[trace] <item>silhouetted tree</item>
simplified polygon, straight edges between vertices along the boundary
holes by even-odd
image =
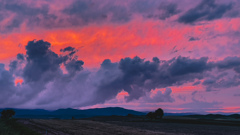
[[[149,112],[147,115],[147,117],[151,119],[151,120],[156,118],[156,114],[153,112]]]
[[[1,113],[1,119],[8,119],[13,118],[11,117],[15,115],[15,111],[13,110],[7,109],[9,110],[3,110]]]
[[[154,112],[149,112],[146,116],[152,120],[153,119],[157,119],[158,118],[162,119],[163,115],[164,115],[164,111],[160,108],[159,108]]]
[[[155,111],[156,118],[158,118],[162,119],[163,115],[164,115],[164,111],[160,108]]]

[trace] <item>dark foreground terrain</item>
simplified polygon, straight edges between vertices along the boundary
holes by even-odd
[[[44,134],[51,135],[146,135],[166,135],[176,135],[174,134],[158,131],[154,131],[137,128],[129,126],[120,125],[108,123],[94,121],[86,120],[43,120],[37,119],[39,120],[34,119],[36,120],[21,120],[20,122],[24,124],[24,125],[41,134],[46,135]]]
[[[99,117],[91,118],[83,120],[49,120],[35,119],[31,120],[29,119],[23,120],[19,120],[19,122],[30,128],[35,131],[41,134],[56,135],[68,135],[72,134],[77,135],[87,135],[91,134],[98,135],[142,135],[146,134],[147,135],[174,135],[178,134],[183,135],[240,135],[240,127],[239,125],[240,121],[228,121],[224,120],[214,121],[200,121],[196,119],[180,117],[173,117],[175,118],[168,117],[163,120],[157,121],[144,120],[136,118],[130,119],[130,121],[128,117],[119,117]]]

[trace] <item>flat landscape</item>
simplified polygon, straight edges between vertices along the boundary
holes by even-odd
[[[187,123],[183,123],[182,121],[170,121],[166,120],[162,121],[126,121],[122,120],[98,119],[97,121],[92,118],[88,120],[56,120],[30,119],[20,120],[18,121],[33,130],[41,134],[56,135],[86,135],[90,134],[103,135],[110,135],[114,134],[121,135],[144,135],[142,134],[151,135],[212,135],[210,134],[219,135],[227,135],[225,134],[234,135],[239,135],[240,131],[240,127],[238,125],[230,126],[226,123],[221,125],[216,125],[213,123],[197,124],[195,123],[190,125],[191,121]]]
[[[56,135],[114,135],[144,135],[142,134],[151,135],[175,135],[174,133],[170,133],[158,131],[143,129],[135,127],[129,126],[124,126],[124,124],[120,125],[113,123],[107,123],[94,121],[86,120],[40,120],[34,119],[36,120],[21,120],[20,122],[24,124],[28,127],[37,132],[41,134]]]

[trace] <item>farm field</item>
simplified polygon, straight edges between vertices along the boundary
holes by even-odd
[[[105,121],[101,120],[102,121],[84,120],[52,120],[34,119],[30,120],[29,118],[25,120],[20,120],[19,122],[30,128],[35,131],[41,134],[56,135],[86,135],[90,134],[103,135],[117,134],[118,135],[145,135],[143,134],[150,135],[210,135],[208,134],[217,135],[227,135],[225,134],[234,135],[239,135],[240,131],[239,126],[216,125],[212,124],[195,124],[175,122],[168,122],[164,121],[160,122],[154,121],[125,121],[113,121],[109,120]]]
[[[151,135],[174,135],[176,134],[158,131],[154,131],[127,126],[101,122],[86,120],[44,120],[37,119],[33,120],[22,120],[18,122],[22,123],[29,128],[41,134],[56,135],[114,135],[112,134],[119,135],[144,135],[142,134]]]

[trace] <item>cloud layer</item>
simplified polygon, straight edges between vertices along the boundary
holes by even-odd
[[[239,10],[235,7],[233,2],[225,3],[219,3],[214,0],[208,0],[196,1],[200,3],[196,6],[186,11],[184,7],[181,7],[181,3],[179,1],[175,1],[171,2],[159,0],[160,1],[150,0],[135,0],[125,1],[121,3],[116,1],[112,1],[108,0],[103,2],[99,0],[94,1],[90,0],[80,0],[62,1],[60,2],[56,0],[48,1],[19,1],[15,0],[11,1],[1,0],[0,21],[1,29],[0,27],[0,32],[4,33],[13,31],[17,31],[20,29],[32,29],[36,27],[53,29],[55,28],[82,27],[91,24],[113,23],[120,24],[128,22],[134,19],[137,16],[145,18],[143,19],[165,20],[174,16],[180,17],[176,20],[181,23],[192,24],[196,22],[207,20],[208,21],[219,19],[223,17],[237,17]]]
[[[239,105],[239,78],[240,24],[239,9],[240,3],[236,0],[197,0],[193,1],[185,0],[128,0],[122,1],[104,0],[20,0],[0,0],[0,64],[0,70],[1,74],[0,85],[1,102],[0,107],[15,107],[55,109],[65,107],[96,107],[117,106],[146,111],[162,107],[171,111],[193,111],[197,110],[218,111],[231,111],[240,112]]]
[[[118,62],[111,62],[110,58],[103,61],[100,68],[96,71],[91,71],[83,68],[83,62],[72,52],[77,51],[72,47],[61,49],[62,54],[57,54],[50,49],[51,43],[41,40],[28,41],[26,48],[26,55],[18,54],[15,60],[10,63],[9,70],[6,70],[3,63],[0,66],[1,107],[27,107],[52,109],[70,107],[81,107],[99,104],[114,99],[122,91],[129,93],[125,98],[126,102],[143,99],[147,102],[175,102],[171,95],[172,91],[169,87],[183,85],[187,83],[193,83],[198,86],[201,79],[208,92],[220,88],[227,88],[240,85],[239,81],[240,79],[239,71],[240,65],[240,57],[228,57],[223,60],[214,62],[208,61],[207,57],[196,59],[181,56],[173,58],[169,60],[162,60],[156,57],[150,61],[142,59],[138,57],[130,58],[123,58]],[[151,95],[152,91],[163,88],[167,88],[165,92],[157,91]],[[217,70],[219,75],[217,77],[209,74]],[[224,78],[229,77],[227,71],[234,73],[233,78]],[[17,77],[23,80],[21,84],[16,82]]]

